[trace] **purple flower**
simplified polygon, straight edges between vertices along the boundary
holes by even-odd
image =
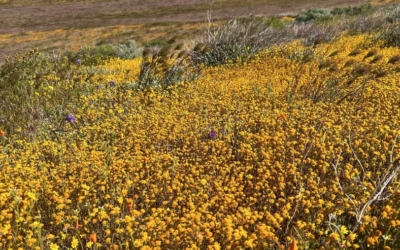
[[[315,34],[313,41],[314,39],[314,46],[318,45],[318,44],[322,43],[323,39],[323,35],[324,34],[320,33],[316,35]]]
[[[318,40],[318,39],[322,39],[323,34],[321,33],[319,33],[315,35],[315,39]]]
[[[66,120],[70,123],[74,123],[76,119],[72,114],[68,114],[66,117]]]
[[[111,87],[115,87],[116,85],[114,81],[112,79],[111,81],[110,79],[109,84]]]
[[[208,135],[210,139],[212,139],[216,138],[217,134],[217,132],[213,130],[208,134]]]
[[[80,60],[82,59],[77,59],[76,62],[79,66],[80,65],[82,61]]]

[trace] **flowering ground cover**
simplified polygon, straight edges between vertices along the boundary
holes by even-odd
[[[28,102],[19,115],[31,117],[25,128],[17,123],[2,123],[0,151],[0,243],[2,249],[287,249],[295,238],[298,249],[400,249],[400,209],[399,152],[400,48],[385,47],[371,35],[344,35],[341,39],[306,47],[299,41],[265,49],[247,61],[212,67],[203,66],[197,77],[163,89],[152,87],[139,92],[134,85],[143,68],[142,58],[129,60],[111,59],[100,65],[86,66],[84,60],[63,63],[65,69],[60,70],[48,60],[42,60],[42,68],[29,60],[41,58],[40,53],[34,52],[22,59],[27,70],[17,76],[28,85],[14,87],[26,94]]]

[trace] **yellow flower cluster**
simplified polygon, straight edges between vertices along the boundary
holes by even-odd
[[[200,78],[165,91],[136,92],[124,86],[135,80],[139,71],[140,59],[126,61],[114,59],[101,66],[92,81],[99,83],[91,93],[80,96],[74,104],[76,121],[65,125],[62,132],[50,133],[44,129],[40,134],[42,139],[31,142],[20,140],[6,146],[0,143],[0,248],[5,249],[81,249],[85,248],[126,249],[287,249],[293,235],[297,238],[300,246],[365,248],[373,246],[399,247],[400,227],[400,184],[396,178],[383,189],[379,189],[386,177],[397,168],[400,150],[398,137],[400,130],[399,95],[400,63],[387,63],[393,57],[400,54],[400,48],[382,48],[371,42],[368,36],[346,36],[333,43],[321,44],[314,48],[305,47],[299,42],[267,49],[245,64],[205,68]],[[380,190],[383,194],[378,201],[367,204]],[[107,86],[108,80],[115,80],[116,87]]]

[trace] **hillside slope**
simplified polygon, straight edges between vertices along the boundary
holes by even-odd
[[[12,106],[12,100],[22,100],[16,93],[26,93],[20,117],[30,117],[31,123],[8,134],[1,133],[0,158],[0,243],[2,248],[63,249],[126,249],[230,249],[234,248],[263,249],[287,249],[295,237],[300,249],[342,248],[357,249],[400,249],[400,230],[399,135],[400,51],[399,47],[386,47],[373,35],[345,35],[339,39],[314,46],[305,46],[298,41],[265,49],[248,61],[212,67],[203,67],[199,76],[163,90],[155,88],[139,91],[135,87],[143,66],[141,58],[131,60],[111,59],[98,66],[86,66],[84,61],[55,63],[42,58],[39,53],[33,52],[24,59],[23,74],[43,73],[36,79],[16,86],[9,92],[10,118],[16,115],[18,105]]]

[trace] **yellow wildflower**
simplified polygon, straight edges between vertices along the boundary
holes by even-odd
[[[338,241],[340,240],[340,234],[336,232],[334,232],[330,234],[329,237],[330,239]]]
[[[52,243],[50,243],[50,250],[58,250],[59,248],[60,247],[56,244]]]
[[[220,244],[216,242],[213,244],[213,246],[214,250],[220,250],[221,248]]]
[[[133,243],[135,247],[140,247],[144,244],[143,243],[141,239],[136,239],[136,241],[135,239]]]
[[[357,236],[358,235],[354,233],[350,233],[348,236],[348,240],[351,242],[353,242]]]
[[[91,248],[93,244],[93,242],[92,241],[88,241],[86,244],[87,249],[88,248]]]
[[[343,235],[347,235],[349,231],[347,230],[346,226],[342,225],[340,228],[340,230]]]
[[[73,237],[71,242],[71,246],[74,250],[75,249],[78,247],[78,241],[76,237]]]

